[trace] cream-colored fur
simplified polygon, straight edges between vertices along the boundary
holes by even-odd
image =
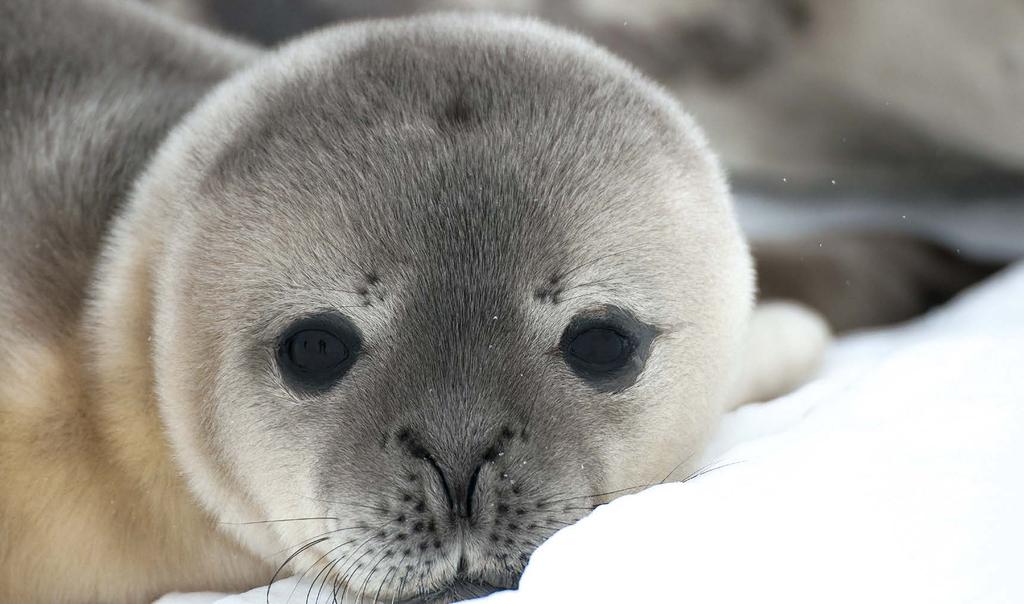
[[[755,308],[746,332],[738,377],[734,389],[726,403],[728,410],[746,403],[769,400],[792,390],[805,381],[816,369],[831,338],[828,326],[819,314],[798,303],[786,301],[763,302]]]
[[[270,568],[224,537],[213,519],[198,509],[167,449],[166,440],[152,404],[146,351],[132,348],[99,357],[109,371],[92,376],[82,355],[83,344],[65,342],[25,343],[17,358],[0,358],[0,471],[4,483],[0,493],[0,603],[62,602],[145,602],[173,590],[202,590],[213,584],[229,589],[243,589],[264,581]],[[125,322],[122,332],[139,334],[138,343],[145,344],[146,337]]]

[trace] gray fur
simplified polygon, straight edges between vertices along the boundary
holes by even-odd
[[[707,423],[679,427],[670,438],[694,434],[670,459],[643,459],[645,447],[666,437],[651,425],[661,368],[649,367],[638,385],[616,395],[595,391],[572,376],[556,353],[557,340],[569,319],[584,309],[614,304],[662,330],[653,355],[669,366],[685,363],[701,383],[721,361],[703,355],[732,341],[716,313],[697,308],[745,273],[706,274],[710,256],[692,257],[687,248],[708,243],[704,234],[685,244],[681,223],[714,232],[728,264],[745,257],[734,226],[729,226],[716,170],[670,103],[625,66],[573,39],[562,40],[537,25],[486,18],[437,17],[336,29],[284,51],[285,57],[213,99],[189,121],[167,166],[158,161],[139,194],[161,225],[171,220],[153,205],[171,181],[194,183],[173,192],[178,225],[168,239],[157,309],[165,322],[156,344],[166,352],[163,383],[180,390],[163,398],[201,399],[201,391],[221,393],[199,411],[213,455],[245,467],[255,459],[294,471],[298,459],[316,460],[308,479],[318,501],[358,501],[375,509],[346,511],[344,523],[364,526],[337,553],[354,559],[372,548],[380,568],[350,569],[349,583],[400,573],[405,548],[425,566],[409,588],[427,593],[451,580],[512,587],[532,548],[557,528],[579,517],[598,493],[663,477],[686,462]],[[364,331],[366,353],[339,387],[315,400],[296,400],[282,387],[265,352],[286,323],[321,308],[340,308]],[[479,524],[462,529],[445,516],[445,501],[430,464],[439,465],[453,490],[463,493],[481,459],[488,460],[479,476]],[[203,381],[184,383],[209,364],[183,352],[194,342],[208,342],[209,355],[222,360]],[[679,288],[690,261],[708,287]],[[256,494],[267,507],[302,504],[292,496]],[[222,428],[239,422],[266,426],[242,439]],[[678,412],[704,414],[708,399],[688,401],[679,397]],[[700,360],[667,351],[691,339]],[[224,98],[245,110],[223,111]],[[736,313],[750,303],[739,294]],[[631,484],[621,484],[625,463]]]
[[[198,102],[206,91],[257,54],[124,5],[22,0],[4,6],[3,71],[5,116],[3,171],[0,305],[8,332],[0,353],[16,355],[19,341],[55,341],[74,333],[99,390],[87,387],[81,398],[99,406],[106,392],[139,381],[120,413],[148,417],[160,426],[174,463],[198,505],[215,520],[326,516],[318,525],[215,526],[269,561],[283,548],[319,532],[334,536],[295,561],[297,571],[336,558],[340,565],[322,569],[348,592],[448,600],[475,592],[514,585],[531,551],[546,537],[608,497],[689,471],[730,391],[753,297],[749,255],[735,222],[721,172],[694,126],[666,95],[629,67],[579,37],[531,21],[446,15],[344,26],[316,34],[258,59]],[[586,385],[556,351],[561,333],[574,317],[606,306],[624,309],[658,333],[637,383],[611,392]],[[365,351],[339,385],[317,396],[289,390],[273,360],[276,343],[290,321],[328,308],[343,313],[362,332]],[[465,493],[475,481],[479,497],[473,522],[451,515],[444,489]]]
[[[45,331],[61,338],[75,332],[86,290],[108,222],[121,206],[134,180],[168,129],[210,89],[239,65],[248,51],[216,40],[183,35],[182,26],[137,9],[132,3],[100,0],[5,0],[0,6],[0,156],[0,279],[0,316],[20,318],[13,328],[29,334]],[[0,333],[0,344],[13,333]]]

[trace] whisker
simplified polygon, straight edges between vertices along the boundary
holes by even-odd
[[[334,577],[332,581],[332,591],[331,589],[332,600],[334,604],[338,604],[338,598],[337,600],[338,592],[340,586],[339,582],[341,578],[340,574],[334,572]],[[332,570],[333,573],[344,557],[340,557],[335,560]]]
[[[351,258],[342,252],[338,250],[333,250],[333,252],[339,255],[360,270],[362,274],[366,276],[376,274],[372,271],[368,271],[361,265],[357,263]]]
[[[356,296],[361,296],[362,294],[358,291],[329,287],[321,287],[318,291],[333,293],[348,294]],[[309,290],[309,286],[304,284],[298,283],[294,281],[290,281],[281,285],[293,289]]]
[[[631,486],[616,490],[599,493],[579,495],[555,499],[550,499],[542,500],[541,503],[546,506],[582,499],[604,497],[634,490],[642,490],[658,484],[663,484],[683,465],[692,458],[695,452],[691,452],[682,460],[663,478],[659,481]],[[684,482],[703,474],[698,471],[679,482]],[[593,510],[595,506],[588,508],[578,508],[574,507],[566,508],[562,510]],[[552,495],[556,497],[562,493]],[[732,463],[721,466],[724,467]]]
[[[386,573],[379,586],[377,590],[372,604],[377,604],[382,590],[385,585],[385,582],[390,583],[389,577],[397,571],[397,567],[393,567]]]
[[[345,556],[340,555],[335,558],[320,571],[314,579],[307,590],[306,601],[307,604],[313,589],[316,585],[317,580],[319,580],[321,575],[323,575],[320,588],[318,589],[314,604],[318,604],[320,601],[320,596],[325,585],[330,576],[330,574],[337,565]],[[347,543],[353,543],[356,540],[353,540]]]
[[[551,498],[560,497],[571,493],[574,491],[567,490],[563,490],[551,494],[550,496]],[[549,500],[543,500],[546,501],[551,501]]]
[[[697,453],[694,451],[689,454],[680,461],[667,475],[660,481],[656,484],[664,484],[680,467],[691,459]]]
[[[325,567],[327,571],[322,580],[320,589],[318,589],[315,601],[316,604],[319,604],[322,591],[333,570],[340,562],[343,558],[343,556],[339,556],[330,561],[332,562]],[[316,580],[314,579],[314,585]]]
[[[370,536],[356,547],[353,551],[348,554],[347,557],[351,557],[363,547],[376,538],[374,533],[386,525],[390,521],[386,521],[374,527],[367,527],[370,532]],[[333,585],[332,592],[334,601],[337,601],[337,597],[338,581],[344,581],[348,576],[348,572],[352,565],[359,560],[362,556],[351,562],[345,572],[336,575]],[[346,556],[338,556],[335,567],[344,560]],[[355,539],[347,543],[353,543],[359,539]],[[343,602],[345,593],[343,591],[342,597]],[[327,577],[325,576],[324,584]]]
[[[637,247],[621,250],[603,255],[597,257],[562,272],[558,275],[558,279],[561,280],[578,271],[606,259],[637,251],[644,249],[644,246],[637,246]]]
[[[600,285],[621,284],[621,280],[612,279],[602,279],[586,282],[576,284],[562,288],[563,293],[571,290]],[[564,301],[564,298],[559,298],[563,301]]]
[[[363,504],[348,502],[336,501],[314,498],[299,494],[299,496],[312,501],[337,505],[367,509],[385,513],[389,513],[390,510],[380,507]]]
[[[367,554],[369,550],[365,551],[349,563],[342,575],[342,581],[344,584],[344,588],[342,592],[342,602],[344,602],[345,596],[347,593],[349,585],[348,580],[350,573],[355,569],[355,564]],[[352,556],[366,545],[375,539],[376,535],[372,535],[357,547],[349,556]]]
[[[651,485],[644,484],[642,485],[638,485],[601,493],[582,495],[560,499],[543,501],[544,505],[550,505],[578,499],[589,498],[596,498],[620,493],[632,490],[642,489]]]
[[[270,604],[269,595],[270,597],[271,588],[281,571],[296,557],[309,548],[328,540],[330,537],[322,537],[303,546],[287,558],[278,568],[272,576],[271,580],[267,587],[266,599],[266,603]]]
[[[392,599],[390,604],[394,604],[397,596],[403,593],[405,586],[405,584],[411,571],[407,569],[400,582],[398,589],[395,594],[392,595]],[[403,556],[402,564],[405,562],[405,557]]]
[[[564,303],[572,301],[583,298],[594,297],[594,294],[579,294],[563,298],[559,298],[559,303]]]
[[[308,520],[340,520],[336,517],[304,517],[300,518],[292,518],[267,520],[236,522],[218,522],[218,524],[239,526],[244,525],[267,524],[282,522],[307,521]]]
[[[282,553],[290,550],[301,545],[305,542],[314,539],[349,530],[364,529],[368,527],[360,526],[355,526],[353,527],[345,527],[331,530],[303,540],[298,544],[283,548],[283,549],[277,551],[272,555],[276,556]]]
[[[328,557],[332,553],[347,544],[343,543],[330,549],[319,558],[300,575],[297,582],[286,601],[286,604],[290,601],[302,580],[310,570],[311,570],[319,564],[321,560]],[[314,578],[313,585],[323,571],[322,569]],[[308,603],[308,593],[306,600]],[[327,568],[328,564],[324,566]]]
[[[386,549],[376,560],[365,578],[360,588],[359,602],[362,602],[362,599],[366,592],[366,588],[368,585],[370,580],[385,558],[387,558]]]
[[[724,463],[716,466],[712,465],[706,466],[696,471],[681,481],[679,482],[684,483],[702,476],[710,472],[743,463],[744,463],[748,460],[738,460],[730,462]]]

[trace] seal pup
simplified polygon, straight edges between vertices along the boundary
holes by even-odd
[[[531,552],[546,537],[609,498],[689,473],[719,413],[731,405],[791,386],[811,367],[828,335],[820,318],[791,304],[753,310],[753,269],[720,169],[698,129],[670,97],[627,65],[576,35],[526,19],[448,15],[346,25],[319,32],[264,54],[157,16],[141,7],[97,0],[12,0],[1,8],[3,190],[0,199],[0,473],[3,477],[0,601],[135,602],[182,590],[237,590],[267,582],[280,562],[338,598],[449,601],[514,585]]]

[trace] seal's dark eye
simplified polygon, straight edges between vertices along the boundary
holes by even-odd
[[[287,329],[278,344],[277,358],[282,375],[290,387],[303,392],[322,392],[328,389],[341,378],[355,360],[360,348],[360,340],[357,330],[349,321],[339,315],[321,315],[300,320]]]
[[[627,388],[634,383],[642,371],[653,339],[657,332],[654,328],[639,321],[629,313],[616,307],[606,307],[598,310],[586,312],[574,318],[562,335],[560,346],[561,353],[570,369],[599,391],[614,392]]]
[[[602,372],[608,372],[620,368],[628,361],[631,345],[629,339],[614,329],[609,327],[598,326],[587,329],[575,335],[569,344],[567,352],[572,361],[593,371]]]
[[[298,332],[289,338],[287,356],[290,363],[296,369],[307,372],[319,372],[330,371],[343,363],[349,357],[349,351],[343,342],[331,332],[317,329],[311,329]]]

